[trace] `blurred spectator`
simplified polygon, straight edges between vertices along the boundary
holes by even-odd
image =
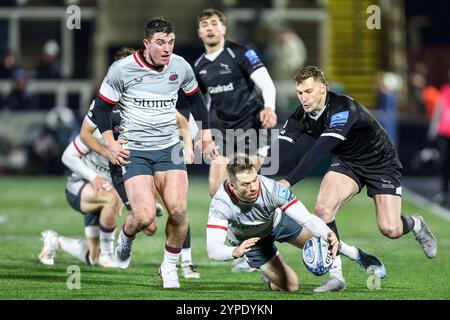
[[[440,94],[438,89],[433,86],[426,84],[424,88],[422,89],[421,94],[421,99],[425,108],[426,115],[429,121],[430,120],[431,120],[434,113],[434,110],[438,103]]]
[[[16,59],[14,55],[10,50],[5,50],[7,51],[3,53],[1,57],[0,72],[0,79],[13,79],[14,73],[18,68],[17,66]]]
[[[79,125],[73,111],[66,107],[59,106],[55,107],[47,114],[45,127],[43,127],[40,133],[32,142],[30,148],[30,160],[34,165],[39,174],[59,174],[64,173],[65,169],[61,162],[61,157],[63,152],[72,139],[74,139],[78,132]]]
[[[274,79],[287,79],[292,80],[293,77],[298,70],[303,67],[307,57],[307,52],[303,40],[291,28],[284,24],[282,24],[277,29],[276,35],[270,49],[271,63],[271,74]]]
[[[378,119],[389,135],[398,149],[398,136],[397,132],[398,130],[397,117],[398,99],[397,94],[401,88],[401,78],[394,73],[382,71],[378,73],[376,81],[377,99],[377,105]]]
[[[422,91],[426,86],[427,83],[426,78],[428,72],[428,68],[425,64],[421,63],[417,63],[414,67],[412,72],[410,72],[409,77],[409,88],[408,92],[409,94],[408,101],[408,105],[411,113],[416,114],[422,115],[426,115],[426,107],[422,98]]]
[[[38,99],[37,95],[32,92],[28,89],[28,77],[26,73],[23,69],[16,69],[13,76],[14,81],[14,85],[11,92],[6,96],[4,103],[4,108],[11,111],[35,110],[38,106]]]
[[[61,78],[61,65],[59,57],[60,48],[58,44],[55,40],[52,39],[47,41],[44,45],[42,49],[41,63],[37,70],[37,78],[42,79],[56,79]]]
[[[450,201],[449,189],[450,171],[450,69],[449,71],[449,82],[442,87],[440,91],[440,99],[433,116],[433,120],[429,130],[429,139],[434,140],[437,136],[437,141],[441,156],[441,192],[436,197],[436,201],[442,204],[448,204]]]

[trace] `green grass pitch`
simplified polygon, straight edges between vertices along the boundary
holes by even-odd
[[[261,300],[265,299],[298,300],[315,299],[450,299],[450,223],[434,215],[426,208],[417,207],[404,196],[403,211],[407,213],[421,212],[438,240],[438,257],[428,261],[411,233],[398,240],[390,240],[382,236],[377,229],[373,203],[364,191],[338,213],[337,222],[342,238],[351,244],[357,245],[378,256],[386,264],[388,276],[380,282],[379,289],[367,289],[369,275],[360,270],[356,264],[343,257],[344,274],[347,281],[347,290],[338,293],[314,294],[311,290],[320,284],[323,277],[316,277],[305,269],[301,260],[301,252],[288,244],[277,245],[286,261],[295,269],[301,281],[301,290],[296,293],[276,293],[267,291],[257,272],[241,274],[231,273],[231,262],[217,262],[207,259],[205,243],[205,229],[209,204],[207,178],[190,178],[189,201],[188,207],[192,238],[193,259],[202,275],[199,280],[184,280],[180,274],[181,290],[164,290],[156,270],[162,259],[165,221],[167,214],[158,220],[159,229],[154,237],[150,238],[140,233],[134,245],[132,262],[128,270],[114,270],[85,266],[64,252],[57,252],[54,266],[45,266],[39,263],[37,257],[41,249],[40,232],[46,229],[53,229],[63,235],[77,237],[83,236],[83,222],[80,214],[72,210],[65,201],[64,190],[65,178],[17,178],[1,177],[0,185],[0,299],[168,299],[181,300],[200,299],[216,300],[230,299]],[[319,184],[319,180],[306,180],[293,189],[296,195],[308,208],[312,209]],[[81,270],[81,289],[69,290],[66,283],[69,276],[66,269],[71,265],[78,265]],[[119,227],[124,220],[124,214],[119,220]]]

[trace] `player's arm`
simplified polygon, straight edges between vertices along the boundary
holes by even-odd
[[[250,77],[258,88],[261,90],[264,102],[265,109],[260,112],[260,120],[264,128],[272,128],[276,125],[277,121],[277,117],[275,112],[276,96],[276,90],[273,81],[270,76],[266,67],[261,67],[251,73]]]
[[[193,147],[192,136],[191,131],[189,125],[189,121],[181,113],[177,111],[176,116],[177,123],[179,130],[181,136],[183,140],[184,148],[185,160],[187,164],[192,164],[194,159]]]
[[[326,137],[321,136],[314,144],[311,149],[308,150],[297,165],[287,176],[284,180],[279,181],[283,186],[289,187],[295,184],[310,174],[315,167],[324,159],[326,155],[334,149],[341,141],[340,139],[334,137],[324,136]],[[280,149],[280,155],[281,153],[281,147]]]
[[[251,238],[244,241],[238,246],[229,246],[225,245],[226,238],[228,227],[228,221],[223,219],[215,218],[210,216],[208,220],[207,229],[207,251],[209,259],[223,261],[239,258],[245,255],[251,248],[259,239],[259,237]]]
[[[295,221],[302,226],[312,232],[315,236],[319,236],[325,239],[328,239],[330,244],[332,247],[333,257],[335,257],[339,246],[339,242],[336,236],[332,230],[317,216],[309,212],[303,204],[296,198],[287,203],[282,207],[283,212],[289,216]]]
[[[91,150],[101,155],[106,158],[115,165],[115,160],[112,156],[111,152],[94,137],[93,134],[97,127],[92,121],[90,121],[88,117],[85,117],[82,124],[80,132],[80,138],[83,143]]]
[[[111,184],[104,179],[98,176],[96,172],[87,166],[82,159],[90,150],[81,140],[78,135],[67,147],[64,152],[62,156],[62,161],[66,167],[67,167],[73,172],[78,174],[93,185],[97,192],[102,188],[108,190],[112,188]]]

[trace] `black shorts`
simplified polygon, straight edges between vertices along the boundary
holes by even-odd
[[[364,186],[367,186],[367,195],[371,197],[378,194],[387,194],[401,196],[402,194],[401,180],[403,168],[395,162],[381,166],[378,168],[367,167],[358,165],[335,158],[330,165],[329,170],[347,175],[355,181],[358,185],[360,192]]]
[[[114,165],[110,163],[110,169],[111,177],[114,187],[119,195],[122,201],[128,210],[130,211],[131,209],[125,188],[123,175],[121,166],[117,165]]]

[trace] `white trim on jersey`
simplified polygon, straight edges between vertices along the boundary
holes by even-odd
[[[285,140],[291,143],[294,143],[294,140],[293,139],[286,136],[282,136],[280,135],[279,134],[278,139]]]
[[[347,140],[346,139],[345,137],[336,133],[324,133],[320,135],[323,136],[328,136],[337,138],[343,141]]]
[[[260,67],[251,73],[250,77],[257,87],[261,90],[264,102],[264,107],[269,107],[275,110],[276,100],[276,89],[274,84],[270,76],[266,67]]]
[[[208,60],[212,62],[223,52],[224,48],[222,48],[213,53],[205,54],[204,53],[204,57]]]
[[[86,165],[83,161],[82,158],[85,154],[89,152],[89,148],[82,142],[78,135],[69,145],[65,150],[62,156],[62,162],[73,172],[79,174],[83,178],[91,182],[96,176],[97,178],[97,173]]]

